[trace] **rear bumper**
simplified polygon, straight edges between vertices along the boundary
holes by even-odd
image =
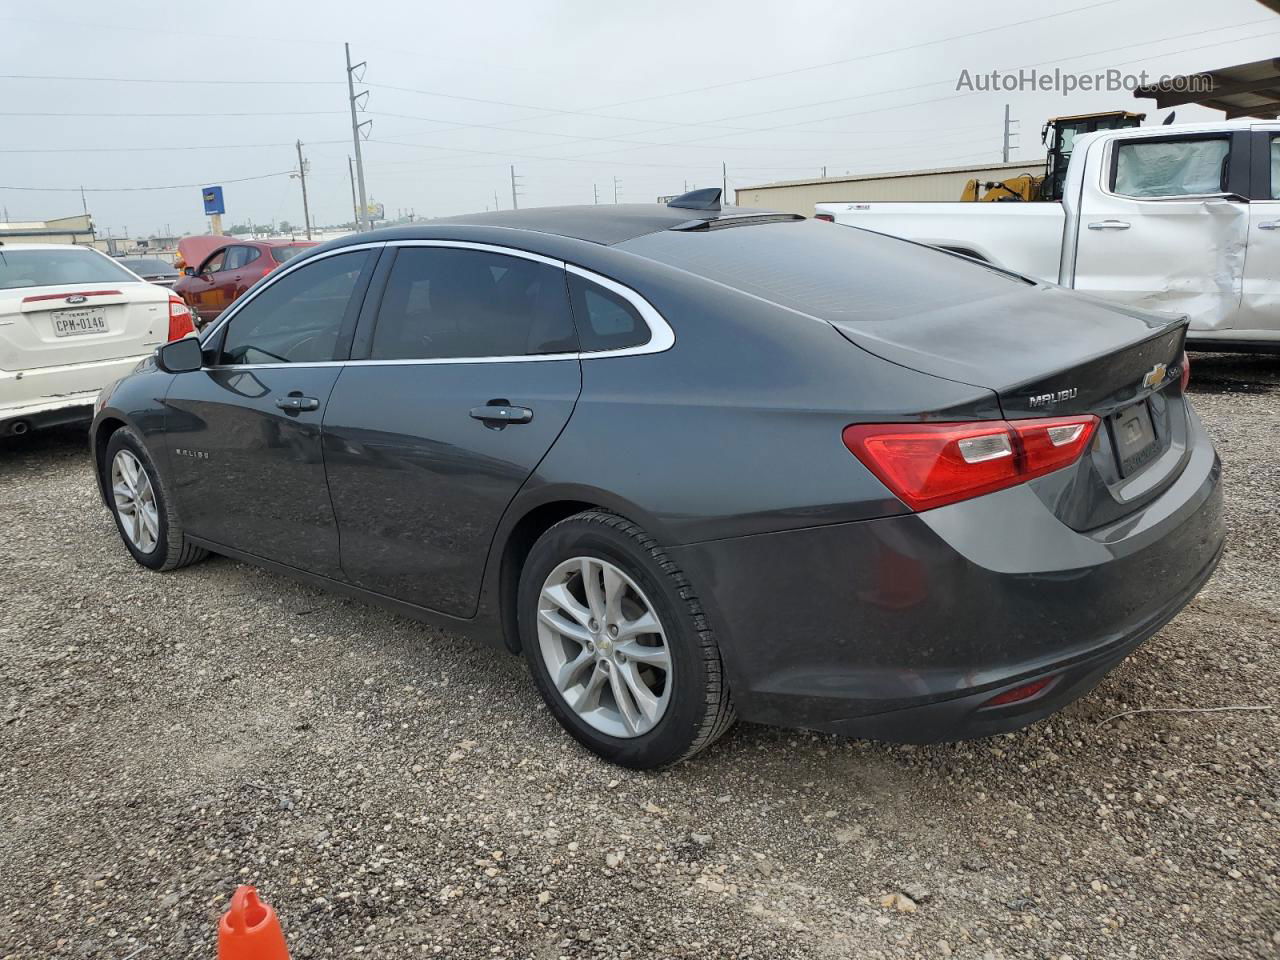
[[[748,720],[900,742],[958,740],[1011,730],[1040,719],[1090,691],[1112,667],[1167,622],[1194,596],[1215,568],[1224,542],[1220,463],[1201,426],[1193,424],[1196,440],[1184,472],[1162,495],[1114,525],[1079,534],[1058,521],[1026,485],[925,513],[683,546],[668,551],[696,584],[717,630],[739,713]],[[1035,698],[995,709],[981,706],[1004,691],[1043,677],[1055,680]]]
[[[128,375],[146,355],[75,364],[54,366],[15,372],[0,371],[0,435],[10,435],[25,424],[30,429],[92,419],[94,403],[102,387]]]

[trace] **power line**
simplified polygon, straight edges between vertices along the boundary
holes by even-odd
[[[178,84],[213,85],[338,85],[342,81],[318,80],[240,80],[206,79],[151,78],[95,77],[54,75],[0,74],[0,79],[72,81],[81,82],[108,82],[163,85],[167,87]]]
[[[288,170],[279,172],[238,178],[209,178],[197,183],[157,186],[131,187],[37,187],[0,185],[0,190],[8,190],[32,192],[134,192],[197,188],[206,186],[212,183],[229,184],[289,176],[293,171]]]
[[[201,118],[278,117],[283,116],[287,117],[329,115],[345,113],[339,110],[327,110],[323,111],[279,111],[216,113],[205,112],[193,113],[132,113],[72,112],[0,112],[0,116],[33,118],[37,117],[58,118],[128,118],[132,119],[169,118]]]
[[[277,143],[198,145],[191,146],[107,147],[43,148],[0,148],[0,154],[59,153],[136,152],[189,151],[206,151],[211,150],[286,147],[292,147],[292,143],[281,142]],[[309,141],[308,144],[331,144],[346,143],[346,139]]]
[[[875,52],[813,65],[733,80],[662,94],[657,94],[608,104],[594,109],[605,109],[719,89],[732,86],[789,76],[911,51],[970,38],[1064,16],[1129,0],[1101,0],[1090,4],[1016,21],[1004,21],[983,29]]]
[[[894,110],[974,96],[973,92],[949,95],[855,112],[801,120],[768,127],[757,127],[754,132],[766,132]],[[731,120],[783,112],[920,89],[951,82],[947,79],[822,101],[737,115],[718,119]],[[1108,66],[1117,67],[1146,61],[1153,58],[1195,51],[1240,42],[1240,37],[1189,48],[1155,53]],[[1105,54],[1134,48],[1132,44],[1077,54],[1039,63],[1028,64],[1004,69],[1008,72]],[[1275,23],[1274,16],[1215,28],[1160,38],[1145,43],[1152,44],[1263,23]],[[682,146],[701,141],[721,139],[737,134],[714,134],[685,141],[654,142],[653,146]],[[577,155],[581,158],[608,156],[620,151],[607,150]],[[1253,39],[1273,35],[1279,30],[1247,37]],[[717,121],[713,120],[707,123],[714,126]],[[649,130],[642,132],[653,133],[659,131]]]

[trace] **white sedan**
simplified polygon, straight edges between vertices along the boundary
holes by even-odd
[[[0,437],[23,434],[32,429],[91,419],[98,390],[126,374],[159,345],[193,332],[190,310],[173,292],[148,282],[100,252],[85,246],[0,243]]]

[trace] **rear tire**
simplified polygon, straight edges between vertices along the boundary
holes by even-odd
[[[614,514],[588,510],[555,524],[534,544],[521,573],[517,602],[520,641],[535,682],[553,715],[574,738],[607,761],[635,769],[650,769],[680,762],[708,747],[731,727],[736,718],[716,639],[686,576],[639,526]]]
[[[103,469],[108,501],[123,543],[138,563],[152,570],[167,571],[189,565],[206,557],[208,551],[187,542],[175,501],[140,436],[131,427],[122,427],[113,433],[107,445]]]

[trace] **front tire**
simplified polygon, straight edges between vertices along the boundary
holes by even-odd
[[[167,571],[191,564],[205,557],[208,551],[187,542],[174,500],[141,438],[132,428],[122,427],[113,433],[107,445],[103,467],[110,506],[123,543],[138,563],[153,570]]]
[[[727,731],[736,718],[716,639],[685,575],[640,527],[616,515],[591,510],[571,517],[550,528],[535,544],[522,570],[517,600],[519,629],[523,650],[538,690],[561,725],[584,746],[611,762],[640,770],[674,764],[703,750]]]

